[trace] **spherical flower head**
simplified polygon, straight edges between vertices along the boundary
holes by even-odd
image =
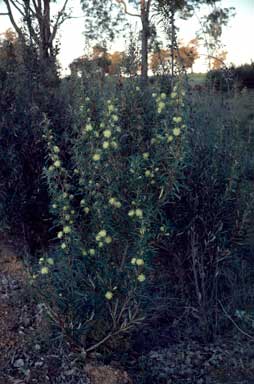
[[[113,112],[114,110],[114,106],[112,104],[108,104],[108,110],[109,112]]]
[[[110,244],[112,242],[112,238],[110,236],[106,236],[105,240],[106,244]]]
[[[49,166],[48,170],[49,172],[53,172],[55,168],[52,164],[51,166]]]
[[[117,208],[121,208],[121,204],[122,206],[121,202],[117,201],[115,204],[116,209]]]
[[[60,160],[56,160],[54,163],[54,167],[59,168],[61,167],[61,163]]]
[[[98,244],[98,247],[101,248],[103,247],[103,242],[101,240]]]
[[[136,86],[136,91],[140,91],[140,87],[138,86]]]
[[[82,256],[86,256],[87,255],[87,251],[84,249],[81,251],[82,255]]]
[[[148,170],[145,171],[145,176],[148,177],[152,176],[151,175],[151,172]]]
[[[108,141],[104,141],[102,146],[104,150],[105,149],[108,149],[109,147],[109,142]]]
[[[116,202],[116,198],[112,197],[109,199],[109,204],[112,205],[114,205]]]
[[[39,264],[42,264],[44,262],[44,258],[42,256],[39,260]]]
[[[47,263],[50,265],[54,265],[54,260],[51,258],[47,258]]]
[[[173,121],[176,123],[178,123],[182,122],[182,117],[181,116],[175,117],[177,116],[173,117]]]
[[[74,209],[73,211],[72,209],[70,213],[72,214],[70,215],[72,215],[76,214],[75,213]]]
[[[59,147],[55,145],[53,148],[53,152],[55,153],[59,153],[60,151]]]
[[[56,209],[57,207],[56,203],[55,205],[54,203],[52,206],[53,209]]]
[[[136,264],[139,266],[143,266],[144,264],[144,260],[140,258],[139,257],[136,261]]]
[[[61,249],[63,249],[63,250],[67,248],[67,247],[66,243],[62,243],[61,245]]]
[[[85,205],[85,200],[83,198],[80,202],[80,205],[83,206]]]
[[[66,225],[63,229],[63,231],[65,234],[69,234],[71,231],[71,227],[67,226]]]
[[[49,271],[48,267],[44,267],[46,266],[42,267],[40,271],[42,275],[43,274],[44,275],[49,273]]]
[[[143,157],[144,159],[148,159],[149,158],[149,154],[150,153],[147,152],[143,153]]]
[[[132,258],[131,260],[131,264],[134,265],[136,264],[137,259],[136,258]]]
[[[118,146],[118,144],[114,141],[112,141],[111,144],[112,148],[116,149]]]
[[[146,278],[144,274],[139,274],[137,278],[138,281],[140,282],[144,282]]]
[[[96,255],[95,254],[95,249],[89,249],[89,254],[92,256]]]
[[[64,206],[63,209],[63,211],[67,211],[68,210],[68,206]]]
[[[103,136],[106,138],[110,138],[112,134],[112,132],[108,129],[103,131]]]
[[[60,232],[58,232],[57,236],[60,240],[63,236],[63,232],[61,230]]]
[[[84,211],[87,215],[90,211],[89,207],[85,207],[84,210]]]
[[[170,135],[167,137],[167,142],[170,143],[172,142],[174,138],[172,137],[174,136]]]
[[[152,93],[152,97],[155,98],[157,95],[157,93]]]
[[[129,218],[130,217],[133,217],[135,215],[135,211],[134,210],[130,210],[128,213]]]
[[[161,97],[162,100],[165,100],[167,96],[166,95],[165,93],[161,93],[160,97]]]
[[[92,125],[91,124],[87,124],[85,128],[85,131],[88,132],[92,131],[93,129]]]
[[[93,156],[93,160],[95,161],[99,161],[101,158],[100,154],[96,153],[98,154],[94,154]]]
[[[165,107],[165,103],[161,101],[158,103],[158,111],[162,111]]]
[[[107,291],[105,295],[105,298],[108,300],[112,300],[113,296],[113,293],[111,291]]]
[[[117,122],[119,119],[117,115],[112,115],[112,120],[115,122]]]
[[[174,136],[176,136],[176,137],[180,135],[181,131],[180,128],[174,128],[173,131]]]
[[[177,93],[176,92],[172,92],[171,95],[172,100],[173,99],[177,97]]]
[[[98,236],[104,238],[102,237],[106,237],[107,233],[106,230],[101,230],[100,232],[99,230]]]
[[[138,208],[138,209],[135,210],[135,213],[137,217],[142,218],[143,216],[143,211],[142,210]]]

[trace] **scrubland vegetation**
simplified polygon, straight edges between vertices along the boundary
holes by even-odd
[[[31,355],[18,353],[11,359],[11,348],[5,347],[0,369],[4,383],[15,377],[23,382],[84,383],[90,378],[92,383],[164,383],[229,383],[227,371],[239,381],[253,377],[254,372],[250,350],[253,342],[254,218],[253,174],[254,170],[254,117],[253,64],[236,68],[218,67],[204,75],[187,74],[182,55],[165,56],[167,61],[157,65],[158,72],[149,78],[140,67],[140,59],[131,36],[129,50],[115,66],[102,48],[95,50],[93,58],[83,58],[72,62],[70,75],[61,78],[56,51],[39,49],[20,29],[20,35],[9,31],[2,40],[0,48],[0,228],[3,238],[11,239],[23,271],[21,296],[22,308],[27,307],[28,317],[37,318],[34,312],[38,311],[42,320],[27,333],[22,341],[24,350],[39,346],[33,356],[57,354],[62,357],[62,366],[79,368],[63,378],[35,363],[28,364]],[[86,370],[86,380],[80,373],[92,360],[106,365],[116,363],[127,375],[112,381],[96,378]],[[171,36],[172,42],[176,44],[176,36]]]

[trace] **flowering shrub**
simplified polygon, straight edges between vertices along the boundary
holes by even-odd
[[[167,233],[167,221],[163,208],[176,187],[175,181],[183,159],[182,141],[186,127],[184,122],[186,118],[183,103],[184,93],[180,80],[169,95],[156,93],[145,95],[139,87],[130,87],[118,97],[105,100],[102,107],[98,108],[92,99],[85,97],[78,111],[79,123],[68,138],[68,150],[61,149],[47,119],[44,120],[46,142],[48,147],[47,165],[45,171],[52,203],[51,208],[56,224],[56,247],[50,256],[42,259],[39,266],[40,280],[50,316],[65,335],[69,336],[84,347],[86,351],[91,351],[105,342],[115,340],[120,333],[125,333],[142,322],[145,316],[145,285],[152,275],[152,258],[155,252],[158,239]],[[147,126],[140,100],[145,97],[149,102],[151,120]],[[131,96],[136,102],[134,110],[128,110],[128,100]],[[126,127],[126,113],[133,118],[134,124]]]

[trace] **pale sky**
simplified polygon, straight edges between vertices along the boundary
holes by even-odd
[[[230,20],[229,25],[224,30],[222,40],[228,53],[227,62],[228,64],[232,62],[237,65],[254,61],[254,46],[253,42],[254,30],[254,0],[222,0],[221,3],[223,7],[235,7],[236,16]],[[66,20],[60,29],[61,51],[59,57],[64,73],[71,62],[76,58],[83,55],[86,42],[82,33],[84,30],[84,19],[82,17],[73,19]],[[195,32],[200,29],[198,18],[194,17],[186,21],[178,21],[177,24],[180,28],[179,38],[187,43],[195,37]],[[73,16],[82,16],[82,12],[79,0],[70,0]],[[0,16],[0,33],[11,27],[8,17],[4,16]],[[194,68],[195,72],[206,71],[206,67],[204,57],[197,62]],[[118,39],[111,47],[112,50],[124,50],[125,44],[123,39]],[[130,21],[137,22],[137,18],[131,18]],[[200,52],[204,54],[207,53],[201,49]],[[58,3],[61,4],[64,0],[59,0]],[[0,9],[3,10],[3,5]]]

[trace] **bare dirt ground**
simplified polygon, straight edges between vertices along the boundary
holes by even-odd
[[[29,277],[21,261],[17,256],[12,245],[4,240],[0,240],[0,384],[109,384],[154,383],[152,372],[165,373],[166,381],[160,381],[164,384],[188,383],[193,384],[254,384],[254,341],[240,340],[224,340],[216,346],[201,346],[197,343],[170,345],[166,348],[152,351],[145,356],[146,373],[139,368],[131,377],[124,370],[96,363],[92,360],[82,364],[77,363],[77,356],[63,346],[55,346],[47,338],[47,327],[43,321],[40,305],[33,300],[29,286]],[[147,378],[147,374],[151,369],[151,382]],[[200,374],[201,369],[210,374]],[[192,375],[200,378],[191,380]],[[211,369],[206,370],[208,364]]]

